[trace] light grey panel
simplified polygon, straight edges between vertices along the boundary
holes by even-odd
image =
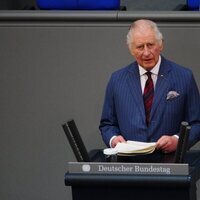
[[[16,18],[12,16],[11,22],[8,14],[4,13],[8,21],[0,22],[0,89],[1,93],[0,106],[1,129],[0,140],[0,169],[2,173],[0,181],[0,199],[8,200],[25,199],[33,200],[38,199],[46,199],[50,200],[59,199],[71,199],[71,189],[64,186],[64,175],[67,161],[75,161],[74,156],[62,129],[61,124],[66,120],[74,118],[88,150],[105,147],[101,139],[98,127],[106,84],[112,72],[133,61],[126,46],[126,35],[131,19],[116,21],[116,13],[108,13],[109,21],[99,19],[99,12],[95,21],[67,21],[67,17],[62,18],[63,13],[54,21],[53,16],[45,22],[37,16],[35,21],[26,21],[23,15]],[[165,38],[165,49],[163,54],[174,61],[189,67],[194,71],[198,84],[200,85],[199,69],[200,35],[199,23],[194,24],[167,22],[158,22]]]
[[[1,63],[0,74],[1,102],[0,106],[1,112],[1,137],[0,141],[1,161],[1,170],[4,172],[1,179],[1,195],[2,199],[47,199],[62,199],[66,194],[66,188],[64,185],[64,174],[66,171],[66,162],[70,160],[75,160],[68,143],[61,128],[61,123],[70,118],[74,118],[76,120],[78,127],[87,146],[88,150],[95,148],[104,148],[98,129],[98,127],[106,82],[112,71],[124,65],[127,60],[128,54],[124,40],[125,28],[119,28],[119,33],[113,35],[113,28],[105,27],[36,27],[5,27],[0,29],[0,33],[1,43],[0,47]],[[121,55],[122,49],[125,53],[125,57]]]
[[[199,35],[200,33],[200,25],[195,27],[193,26],[189,27],[182,25],[178,24],[180,25],[170,27],[170,25],[166,26],[162,25],[160,26],[162,31],[164,35],[164,55],[169,59],[186,67],[190,68],[193,72],[199,87],[200,89],[200,72],[199,61],[200,43]]]

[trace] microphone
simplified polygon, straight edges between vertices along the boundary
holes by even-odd
[[[174,161],[176,163],[183,163],[184,161],[185,155],[187,148],[189,134],[191,127],[190,127],[188,122],[183,121],[181,124],[180,128],[179,139],[177,147],[175,154]]]

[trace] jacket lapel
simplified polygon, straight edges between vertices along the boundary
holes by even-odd
[[[158,77],[154,94],[154,99],[151,112],[151,117],[152,119],[155,113],[156,109],[161,101],[162,98],[166,98],[166,95],[169,90],[170,86],[169,75],[170,70],[171,72],[171,67],[166,60],[162,57],[162,59],[159,72]],[[162,109],[164,110],[165,109],[165,105],[162,105]]]
[[[140,113],[142,116],[143,121],[145,122],[145,115],[143,99],[142,94],[141,85],[140,81],[139,70],[136,62],[132,63],[134,64],[131,64],[128,70],[129,71],[128,76],[128,85],[130,89],[130,91],[137,106],[138,106]]]

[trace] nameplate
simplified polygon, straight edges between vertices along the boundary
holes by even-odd
[[[143,175],[188,175],[189,173],[189,168],[188,164],[160,163],[104,163],[84,162],[68,162],[68,172],[71,173],[92,174],[122,174]]]

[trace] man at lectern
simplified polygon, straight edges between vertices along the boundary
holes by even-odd
[[[121,69],[113,73],[107,86],[101,120],[99,127],[104,141],[107,146],[115,147],[117,143],[132,140],[146,142],[156,142],[157,149],[167,153],[175,151],[178,143],[180,125],[182,121],[187,121],[191,127],[189,138],[189,146],[193,145],[200,140],[200,97],[197,85],[192,74],[191,70],[177,64],[164,58],[161,54],[163,47],[163,37],[157,26],[153,21],[140,19],[134,22],[131,26],[127,36],[127,44],[131,54],[133,55],[136,61]]]

